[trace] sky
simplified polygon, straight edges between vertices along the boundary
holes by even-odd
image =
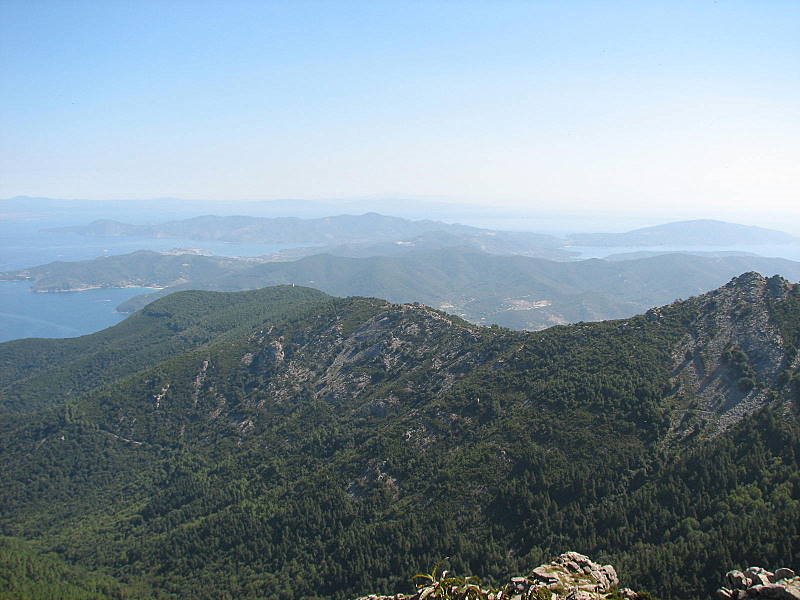
[[[800,217],[800,1],[738,2],[426,1],[315,2],[151,1],[0,0],[0,198],[21,195],[96,199],[174,197],[190,199],[363,198],[417,198],[514,208],[531,215],[554,210],[677,218],[704,217],[775,224]]]

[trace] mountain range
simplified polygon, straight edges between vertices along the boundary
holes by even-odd
[[[476,323],[494,323],[518,329],[536,330],[556,324],[629,317],[655,306],[714,289],[743,271],[757,271],[768,275],[779,274],[793,281],[800,280],[800,262],[746,255],[697,256],[684,253],[666,253],[633,260],[554,261],[524,256],[502,256],[458,247],[397,255],[354,258],[319,253],[293,261],[278,262],[176,253],[139,252],[72,263],[59,262],[0,275],[0,279],[29,279],[35,292],[54,292],[106,287],[153,287],[166,289],[128,301],[119,309],[131,313],[155,298],[173,291],[191,289],[233,291],[279,284],[292,284],[313,287],[337,296],[357,295],[379,297],[398,302],[422,302]]]
[[[621,320],[561,326],[534,333],[480,327],[420,304],[395,304],[375,298],[337,298],[296,285],[233,293],[186,291],[160,298],[112,329],[69,340],[22,340],[0,344],[0,564],[0,577],[23,587],[28,567],[61,574],[73,598],[351,598],[363,593],[409,589],[409,578],[447,556],[455,570],[501,580],[571,549],[615,564],[629,584],[666,599],[700,597],[713,590],[726,570],[751,564],[789,564],[800,555],[800,385],[800,286],[747,272],[714,291]]]
[[[237,242],[289,243],[322,247],[331,253],[352,256],[392,255],[407,249],[422,250],[460,246],[497,254],[520,254],[547,258],[568,259],[577,256],[569,249],[575,246],[606,247],[722,247],[797,244],[798,238],[781,231],[714,220],[697,220],[668,223],[621,233],[576,233],[557,236],[539,233],[493,230],[429,220],[411,220],[372,213],[305,219],[291,217],[205,216],[170,221],[161,224],[135,225],[108,219],[97,220],[85,225],[62,227],[53,230],[93,236],[132,236]]]

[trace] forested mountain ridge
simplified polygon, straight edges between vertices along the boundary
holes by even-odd
[[[30,279],[33,291],[61,291],[103,287],[151,286],[168,288],[154,293],[160,295],[183,289],[204,289],[228,291],[259,288],[267,285],[294,284],[313,287],[334,295],[378,296],[396,302],[420,301],[476,323],[493,323],[519,329],[541,329],[554,324],[628,317],[658,305],[712,290],[745,270],[781,275],[791,280],[800,279],[800,262],[753,256],[704,257],[677,253],[623,261],[593,260],[566,262],[521,256],[501,256],[451,248],[433,252],[412,252],[404,255],[352,258],[322,254],[284,263],[187,254],[161,254],[147,251],[69,263],[59,262],[0,275],[0,279]],[[137,309],[155,298],[151,295],[130,300],[121,310]]]
[[[82,395],[98,387],[156,364],[174,355],[247,331],[267,318],[284,319],[296,313],[298,304],[304,310],[309,310],[319,303],[326,304],[332,300],[323,293],[308,288],[276,287],[270,289],[229,294],[212,293],[179,295],[164,299],[113,327],[88,336],[68,339],[23,339],[0,344],[0,406],[3,411],[29,412],[54,401],[61,403]]]
[[[455,569],[501,580],[572,548],[616,565],[630,584],[668,598],[704,597],[728,568],[793,563],[800,554],[800,432],[797,403],[800,290],[784,280],[747,273],[717,291],[625,320],[553,328],[536,334],[478,327],[427,307],[360,298],[337,299],[292,286],[234,294],[183,292],[157,301],[135,317],[137,332],[161,331],[161,340],[151,362],[136,359],[104,380],[100,348],[110,349],[131,330],[127,321],[103,333],[64,342],[26,341],[0,345],[4,381],[0,438],[0,532],[58,554],[81,569],[112,577],[130,597],[342,598],[407,588],[409,577],[449,555]],[[78,354],[90,357],[74,374],[70,397],[61,396],[56,378]],[[195,311],[209,301],[228,309],[226,326],[216,322],[214,310],[196,318]],[[28,393],[12,393],[35,379],[33,409],[20,413]],[[31,344],[27,355],[8,350]]]

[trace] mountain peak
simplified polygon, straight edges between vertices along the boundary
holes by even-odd
[[[748,288],[756,286],[762,286],[766,285],[767,279],[766,277],[759,273],[754,271],[749,271],[733,278],[731,280],[725,287],[744,287]]]
[[[498,600],[504,598],[513,598],[537,600],[544,598],[555,600],[634,600],[647,598],[628,588],[618,589],[619,579],[613,565],[602,565],[579,553],[570,551],[562,554],[550,562],[531,569],[525,576],[512,577],[508,583],[499,588],[483,587],[477,577],[458,577],[446,571],[440,571],[438,565],[432,572],[416,576],[417,590],[415,594],[397,594],[389,596],[365,595],[358,600],[420,600],[442,598],[453,600]]]
[[[689,308],[696,312],[674,354],[674,399],[679,407],[673,415],[673,429],[679,436],[694,435],[702,431],[719,433],[772,401],[777,390],[788,391],[791,382],[785,374],[799,367],[795,350],[798,333],[797,315],[800,308],[797,295],[789,292],[798,288],[779,276],[767,277],[755,272],[747,272],[734,278],[723,287],[678,305],[682,309]]]

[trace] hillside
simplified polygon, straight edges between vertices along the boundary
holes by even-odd
[[[122,377],[149,367],[173,355],[246,331],[267,319],[285,319],[294,314],[298,304],[306,311],[330,299],[319,291],[303,288],[273,288],[268,290],[228,294],[211,293],[168,298],[134,315],[116,326],[86,337],[59,340],[25,339],[0,344],[0,394],[3,410],[27,411],[56,397],[63,402]]]
[[[163,298],[114,328],[75,340],[14,342],[0,345],[3,388],[0,421],[0,532],[37,553],[53,552],[71,568],[112,578],[131,598],[351,598],[364,593],[409,590],[409,578],[447,556],[458,573],[479,573],[498,582],[572,548],[617,566],[628,584],[666,598],[698,598],[713,590],[726,570],[751,564],[790,564],[800,553],[800,426],[797,419],[800,287],[747,273],[714,292],[625,320],[553,328],[536,334],[478,327],[421,305],[398,305],[371,298],[332,298],[295,286],[229,294],[183,292]],[[130,352],[130,363],[103,359]],[[68,395],[62,391],[64,374],[71,376]]]
[[[791,280],[800,280],[800,262],[751,256],[697,256],[677,253],[623,261],[594,260],[566,262],[519,256],[498,256],[455,247],[434,252],[412,252],[401,256],[357,258],[316,254],[293,262],[268,262],[186,254],[178,255],[141,252],[74,263],[55,263],[4,275],[0,278],[30,280],[35,291],[56,291],[103,287],[145,286],[167,288],[156,295],[184,289],[202,289],[228,291],[282,284],[307,285],[338,296],[358,295],[381,297],[396,302],[422,302],[476,323],[497,324],[518,329],[538,330],[555,324],[629,317],[658,305],[712,290],[741,272],[756,271],[769,275],[779,274]],[[153,294],[129,301],[121,310],[131,312],[156,298]]]
[[[639,247],[658,246],[742,246],[768,244],[797,244],[798,239],[787,233],[775,230],[714,220],[694,220],[662,224],[655,226],[642,228],[622,233],[598,233],[576,234],[570,236],[570,244],[580,246]]]

